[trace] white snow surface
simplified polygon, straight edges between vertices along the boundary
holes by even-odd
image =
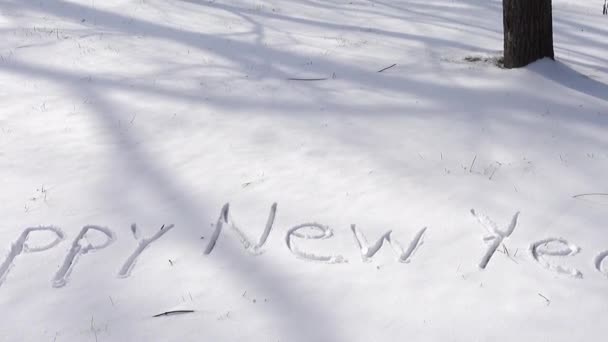
[[[0,341],[279,341],[283,342],[396,341],[606,341],[608,332],[608,17],[601,15],[601,1],[553,0],[555,61],[545,59],[521,69],[505,70],[492,64],[502,50],[502,6],[498,0],[208,0],[1,0],[0,13],[0,266]],[[195,312],[152,317],[175,309]],[[465,57],[481,57],[479,62],[464,61]],[[268,214],[276,201],[276,217]],[[323,78],[317,82],[292,79]]]

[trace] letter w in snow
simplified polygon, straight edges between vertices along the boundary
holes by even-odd
[[[372,257],[380,250],[384,242],[387,241],[397,256],[399,262],[408,263],[416,250],[423,242],[423,236],[427,228],[425,227],[419,231],[411,242],[406,250],[395,240],[391,238],[392,231],[389,231],[382,235],[377,242],[370,246],[362,232],[359,231],[353,223],[350,228],[361,251],[362,258],[364,262],[369,262]]]

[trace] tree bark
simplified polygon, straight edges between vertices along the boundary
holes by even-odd
[[[507,68],[517,68],[522,67],[536,60],[546,57],[554,59],[552,17],[552,9],[551,0],[503,0],[504,55],[504,66]]]

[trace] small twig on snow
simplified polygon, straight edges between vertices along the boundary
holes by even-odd
[[[608,196],[608,193],[583,193],[585,194],[580,194],[572,196],[572,198],[577,198],[587,196]]]
[[[489,178],[489,180],[492,180],[492,178],[494,175],[497,169],[498,168],[495,168]]]
[[[389,66],[377,71],[379,73],[380,73],[391,68],[396,66],[398,64],[393,64]]]
[[[540,293],[537,294],[544,299],[546,301],[547,305],[549,305],[551,301],[546,297]]]
[[[475,159],[473,159],[469,169],[469,172],[472,173],[472,169],[476,160],[477,156],[476,154],[474,158]]]
[[[168,311],[152,316],[155,317],[166,316],[178,314],[192,313],[196,311],[192,310],[174,310],[172,311]]]
[[[287,80],[294,81],[321,81],[328,80],[328,78],[287,78]]]

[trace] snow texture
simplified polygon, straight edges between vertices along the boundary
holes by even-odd
[[[1,0],[0,5],[0,319],[0,341],[104,342],[109,341],[193,342],[206,341],[359,342],[378,341],[605,341],[608,305],[608,23],[597,0],[552,0],[555,60],[543,59],[512,71],[499,67],[503,46],[502,0]]]

